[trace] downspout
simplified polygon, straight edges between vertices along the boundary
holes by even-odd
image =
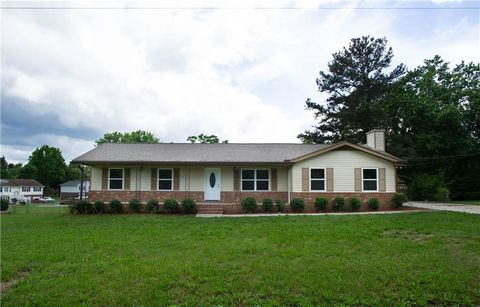
[[[82,166],[81,165],[77,165],[78,168],[80,169],[81,173],[80,191],[80,200],[84,199],[83,198],[83,194],[84,194],[83,190],[84,186],[84,170]]]

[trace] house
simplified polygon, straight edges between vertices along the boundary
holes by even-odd
[[[220,144],[195,144],[175,143],[153,144],[103,144],[76,158],[72,162],[91,166],[91,187],[88,199],[92,201],[118,199],[125,203],[134,198],[146,203],[150,199],[156,199],[161,202],[167,198],[175,198],[181,200],[188,197],[193,199],[201,206],[205,204],[217,204],[226,213],[241,212],[241,200],[248,196],[253,196],[260,204],[264,198],[280,199],[288,203],[294,197],[305,199],[307,212],[312,210],[315,197],[324,195],[331,199],[336,196],[359,197],[365,202],[368,198],[377,197],[383,206],[389,206],[392,196],[396,191],[396,169],[403,163],[400,159],[385,152],[385,134],[383,130],[373,130],[367,134],[367,145],[360,145],[344,142],[329,145],[317,144],[280,144],[276,143]]]
[[[32,179],[0,179],[0,198],[9,200],[16,199],[20,201],[26,201],[30,202],[35,198],[39,198],[43,196],[43,190],[44,186],[36,180]]]
[[[60,184],[60,201],[67,200],[72,197],[79,197],[80,195],[81,180],[71,180]],[[83,198],[85,198],[88,194],[88,193],[90,186],[90,182],[88,181],[84,181],[83,184]]]

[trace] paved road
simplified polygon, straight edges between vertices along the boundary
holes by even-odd
[[[426,209],[438,210],[449,211],[462,212],[476,214],[480,214],[480,205],[455,204],[447,203],[437,203],[413,202],[409,202],[404,204],[405,206],[410,207]]]

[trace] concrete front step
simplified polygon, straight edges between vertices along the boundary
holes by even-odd
[[[223,214],[223,206],[214,205],[206,206],[200,205],[202,206],[198,206],[197,214]]]

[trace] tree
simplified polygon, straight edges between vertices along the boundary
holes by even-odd
[[[78,167],[77,164],[72,164],[70,163],[66,169],[66,172],[65,181],[74,180],[80,180],[81,178],[81,171]]]
[[[10,178],[8,170],[8,164],[4,156],[3,155],[0,159],[0,178],[5,179],[6,179]]]
[[[38,178],[37,173],[37,169],[34,165],[30,164],[27,164],[21,168],[19,172],[18,177],[20,179],[27,179]]]
[[[33,178],[48,187],[54,189],[58,188],[59,184],[65,181],[66,171],[67,167],[61,152],[59,148],[51,147],[47,145],[43,145],[42,147],[38,148],[33,152],[29,158],[29,163],[24,167],[35,167],[36,173]]]
[[[215,135],[210,135],[200,134],[197,136],[189,136],[186,140],[192,143],[199,143],[216,144],[220,143],[220,142],[219,138]],[[228,140],[225,140],[221,142],[224,143],[228,143]]]
[[[330,94],[325,105],[313,102],[309,97],[306,102],[306,109],[314,111],[315,118],[319,120],[313,131],[306,131],[298,136],[304,143],[325,143],[342,140],[346,140],[358,143],[365,141],[365,133],[374,128],[382,128],[384,115],[380,104],[383,96],[404,73],[405,69],[404,65],[400,64],[391,71],[387,72],[393,57],[392,47],[387,48],[387,38],[375,38],[368,36],[352,39],[348,47],[339,52],[333,53],[333,61],[329,63],[327,72],[320,71],[320,76],[316,81],[319,91]]]
[[[105,133],[103,137],[95,141],[95,147],[105,143],[151,143],[155,144],[156,143],[160,143],[160,139],[156,137],[153,133],[147,131],[141,130],[136,130],[138,131],[126,132],[122,133],[117,131]]]

